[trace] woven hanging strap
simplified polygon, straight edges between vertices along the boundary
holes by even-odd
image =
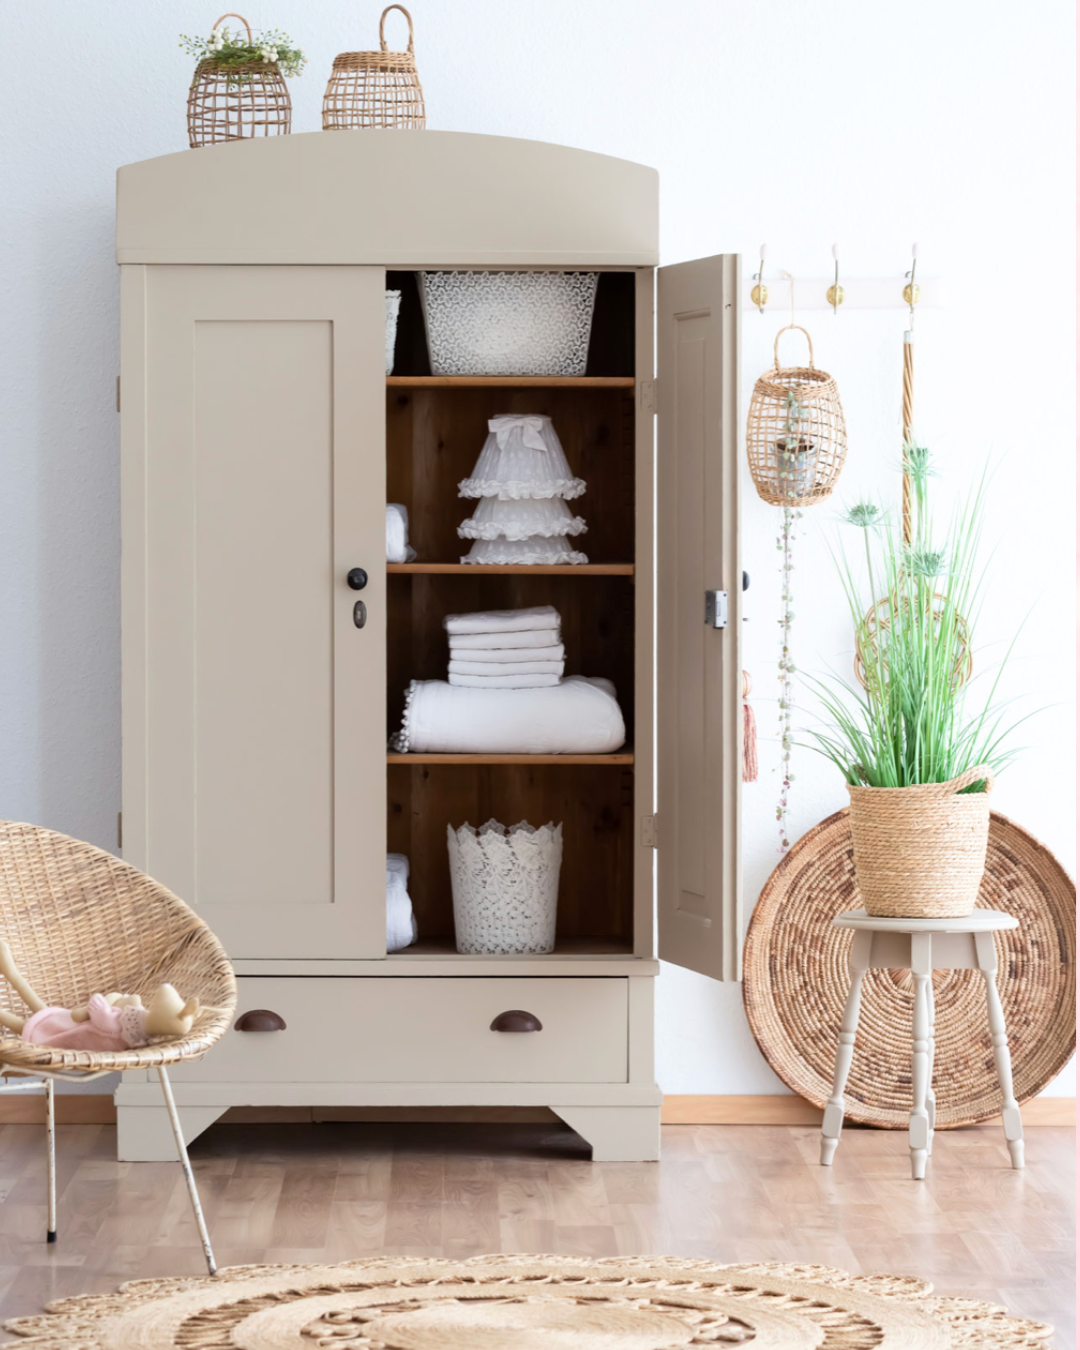
[[[815,370],[812,340],[808,331],[804,327],[792,323],[779,330],[774,341],[774,365],[778,374],[781,370],[778,351],[779,340],[783,333],[793,329],[802,333],[806,338],[809,350],[809,362],[808,369]]]
[[[414,54],[414,36],[413,23],[409,11],[399,4],[392,4],[383,10],[380,20],[379,32],[380,50],[384,53],[388,51],[384,30],[386,16],[393,10],[399,10],[406,18],[409,29],[409,36],[406,51],[410,54]]]
[[[250,46],[254,45],[252,31],[248,22],[242,15],[234,12],[229,12],[219,17],[213,25],[212,32],[216,31],[225,19],[231,17],[238,19],[244,26],[247,32],[248,44]]]
[[[905,544],[911,544],[911,479],[908,471],[907,448],[913,436],[913,332],[907,331],[904,336],[902,413],[904,452],[904,468],[902,484],[902,518],[903,540]]]

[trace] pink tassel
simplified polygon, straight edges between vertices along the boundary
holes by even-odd
[[[758,778],[758,765],[756,719],[754,712],[747,700],[752,690],[752,681],[748,672],[742,671],[743,722],[743,755],[742,776],[743,782],[756,782]]]

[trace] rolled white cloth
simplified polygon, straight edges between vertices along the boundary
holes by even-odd
[[[405,505],[390,502],[386,506],[386,562],[407,562],[416,559],[416,552],[408,544],[408,513]]]
[[[464,675],[496,677],[501,676],[546,674],[563,675],[565,664],[563,658],[549,660],[499,661],[478,661],[462,659],[451,659],[448,666],[449,676]]]
[[[448,682],[451,686],[475,689],[528,689],[554,687],[562,678],[561,671],[557,673],[542,673],[499,675],[471,675],[452,672],[448,673]]]
[[[492,651],[545,648],[558,643],[560,639],[559,629],[514,632],[451,634],[449,638],[449,647],[451,654],[485,650]]]
[[[451,663],[462,661],[479,664],[494,665],[516,664],[525,661],[564,662],[565,650],[563,643],[555,643],[550,646],[537,647],[477,648],[455,646],[455,640],[451,638],[450,651]]]
[[[414,681],[408,689],[401,731],[392,740],[394,750],[434,753],[603,754],[616,752],[625,742],[625,725],[611,681],[571,675],[554,687],[522,690],[460,688],[443,681]]]
[[[418,931],[412,904],[407,889],[409,862],[405,855],[388,853],[386,877],[387,921],[387,952],[393,952],[404,948],[417,941]]]
[[[445,630],[452,635],[470,635],[560,629],[561,621],[558,611],[551,605],[536,607],[447,615],[443,622]]]

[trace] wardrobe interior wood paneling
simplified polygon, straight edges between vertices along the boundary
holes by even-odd
[[[454,939],[453,911],[447,848],[447,826],[479,825],[494,817],[505,824],[563,822],[563,855],[557,922],[557,949],[630,953],[633,942],[632,913],[635,840],[633,822],[633,769],[621,765],[533,764],[391,765],[388,769],[388,848],[410,857],[410,889],[422,944],[452,951]]]

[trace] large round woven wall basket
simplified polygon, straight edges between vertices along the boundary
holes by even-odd
[[[205,58],[197,65],[187,100],[189,144],[191,148],[254,137],[287,134],[291,133],[291,101],[285,80],[276,62],[254,61],[239,65],[226,65],[213,58]],[[238,18],[247,30],[249,45],[252,39],[250,26],[240,14],[224,14],[215,22],[215,31],[225,18]]]
[[[847,809],[826,819],[797,841],[766,882],[751,920],[744,953],[744,1002],[751,1030],[771,1067],[792,1090],[821,1108],[829,1097],[842,1014],[850,980],[848,965],[852,932],[831,927],[837,914],[861,907]],[[1074,884],[1051,852],[1000,813],[991,813],[987,857],[977,905],[1010,913],[1020,920],[1018,929],[995,934],[998,962],[997,982],[1010,1039],[1014,1089],[1021,1103],[1037,1095],[1064,1067],[1075,1050],[1076,897]],[[846,1119],[879,1127],[906,1129],[911,1108],[911,1049],[914,985],[909,971],[872,969],[864,976],[860,1019],[845,1099]],[[951,1128],[999,1116],[1002,1099],[995,1067],[982,976],[971,970],[939,970],[934,973],[936,1128]]]
[[[387,7],[381,15],[379,29],[380,50],[342,53],[335,58],[323,102],[322,123],[324,131],[373,128],[422,129],[426,124],[424,97],[415,62],[412,17],[403,6],[396,4]],[[404,52],[388,50],[384,32],[386,15],[395,8],[404,14],[409,26],[408,46]]]
[[[792,323],[778,332],[774,345],[774,368],[764,373],[755,383],[747,419],[747,450],[750,469],[759,497],[772,504],[796,508],[826,499],[832,492],[847,454],[846,428],[837,385],[831,376],[815,367],[812,341],[806,329]],[[810,350],[808,367],[780,367],[778,346],[781,335],[792,328],[804,334]]]

